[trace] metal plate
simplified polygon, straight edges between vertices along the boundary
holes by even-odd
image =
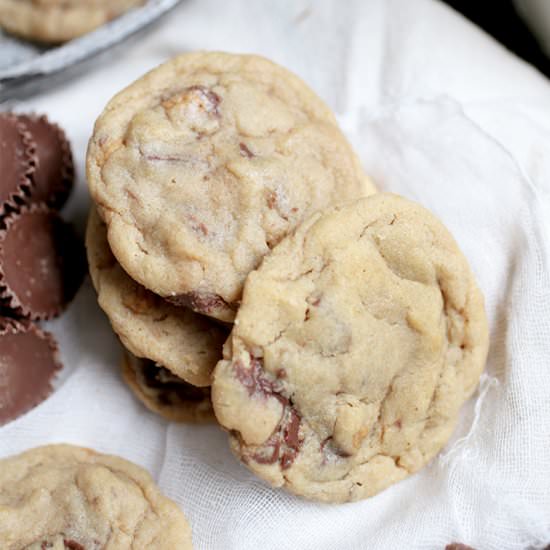
[[[57,47],[44,47],[14,38],[0,31],[0,103],[17,100],[51,87],[81,70],[84,62],[117,45],[147,27],[178,4],[182,0],[149,0],[144,6],[127,13],[84,36]]]

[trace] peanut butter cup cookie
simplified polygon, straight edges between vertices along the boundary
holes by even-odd
[[[277,243],[311,213],[323,207],[369,194],[375,189],[363,172],[356,156],[339,129],[330,109],[295,75],[267,60],[256,56],[203,52],[182,55],[156,68],[113,98],[97,121],[86,159],[90,190],[108,229],[108,239],[113,253],[127,273],[140,284],[173,302],[225,321],[233,320],[246,276]]]
[[[59,43],[67,41],[87,33],[136,6],[143,4],[145,0],[0,0],[0,27],[4,28],[9,32],[29,40],[47,43]]]
[[[96,210],[92,208],[87,226],[86,243],[89,266],[92,280],[98,294],[98,303],[107,315],[115,332],[120,338],[125,347],[138,357],[145,357],[169,370],[174,375],[196,386],[210,386],[210,377],[215,364],[221,357],[222,346],[227,336],[228,330],[211,320],[182,307],[175,306],[149,291],[131,279],[124,271],[111,253],[106,236],[106,227],[97,214]]]
[[[0,461],[0,539],[4,550],[41,550],[45,549],[100,550],[192,549],[191,532],[184,516],[175,503],[163,496],[147,472],[140,467],[119,457],[99,454],[92,450],[68,445],[53,445],[36,448]]]
[[[315,500],[342,502],[367,498],[423,467],[444,446],[454,428],[461,405],[473,394],[486,359],[489,338],[483,300],[467,261],[446,228],[428,210],[395,195],[379,194],[313,215],[294,234],[283,240],[248,278],[232,335],[214,372],[212,400],[219,422],[230,431],[233,450],[250,469],[274,485]]]

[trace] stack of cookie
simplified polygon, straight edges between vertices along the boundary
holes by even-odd
[[[63,221],[57,212],[67,200],[73,185],[73,162],[69,144],[62,130],[42,116],[0,113],[0,164],[2,168],[0,191],[0,380],[0,424],[14,419],[42,401],[52,390],[51,383],[54,376],[61,367],[57,357],[57,346],[53,337],[39,329],[33,322],[53,318],[60,314],[77,292],[86,271],[86,264],[81,242],[70,225]]]
[[[149,408],[172,420],[205,420],[213,418],[209,392],[212,371],[222,355],[222,346],[230,331],[248,273],[258,265],[265,254],[311,213],[340,199],[352,199],[375,191],[338,127],[330,110],[297,78],[271,62],[255,57],[202,53],[182,56],[150,73],[113,99],[97,123],[88,153],[88,181],[97,206],[92,209],[87,232],[87,248],[91,276],[103,308],[126,349],[123,365],[124,379]],[[143,98],[128,101],[137,94]]]
[[[426,210],[395,195],[377,194],[329,109],[301,80],[282,68],[260,57],[201,52],[179,56],[149,73],[113,98],[98,120],[88,149],[87,175],[94,206],[90,218],[87,239],[90,268],[101,305],[128,351],[123,367],[127,382],[149,407],[171,418],[191,418],[189,401],[205,412],[209,384],[215,417],[229,432],[234,453],[257,474],[271,483],[312,499],[340,502],[368,497],[423,466],[440,450],[452,432],[460,406],[474,391],[487,354],[487,328],[482,298],[467,263],[447,229]]]

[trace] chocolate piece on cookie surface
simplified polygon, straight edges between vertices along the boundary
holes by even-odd
[[[215,418],[212,407],[209,387],[199,387],[191,385],[164,368],[147,359],[137,357],[125,350],[122,362],[122,371],[124,379],[138,399],[150,410],[171,421],[177,422],[200,423],[213,422]]]

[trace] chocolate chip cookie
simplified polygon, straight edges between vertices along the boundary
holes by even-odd
[[[32,41],[48,43],[59,43],[67,41],[87,33],[136,6],[143,4],[145,0],[0,0],[0,27],[11,33]]]
[[[482,296],[466,260],[446,228],[428,210],[395,195],[379,194],[314,215],[266,256],[260,268],[249,275],[232,335],[214,372],[212,399],[218,421],[230,431],[233,450],[250,469],[274,485],[318,501],[343,502],[369,497],[421,468],[439,452],[453,431],[461,405],[473,394],[487,356],[488,331]]]
[[[68,445],[54,445],[36,448],[0,461],[0,538],[3,550],[41,550],[45,549],[104,550],[192,549],[191,532],[184,516],[175,503],[162,495],[147,472],[140,467],[118,457],[99,454],[92,450]]]
[[[341,132],[330,109],[296,76],[268,60],[256,56],[209,52],[199,52],[178,56],[139,79],[112,99],[96,123],[87,156],[87,174],[91,193],[108,228],[108,239],[113,253],[126,272],[143,286],[177,304],[224,321],[233,320],[246,275],[259,264],[263,256],[312,212],[329,205],[373,193],[375,188],[363,172],[355,154]]]
[[[162,416],[168,420],[176,422],[201,423],[214,421],[214,416],[210,396],[210,388],[193,386],[175,375],[167,369],[147,359],[139,358],[125,350],[121,366],[124,379],[138,399],[150,410]]]
[[[135,282],[125,273],[112,254],[106,236],[106,227],[97,214],[96,210],[92,207],[87,228],[86,241],[89,267],[93,283],[98,293],[98,303],[107,315],[116,333],[120,338],[125,347],[138,357],[145,357],[163,366],[176,376],[196,386],[210,386],[210,375],[216,363],[221,357],[221,351],[228,332],[226,328],[185,308],[172,305]]]

